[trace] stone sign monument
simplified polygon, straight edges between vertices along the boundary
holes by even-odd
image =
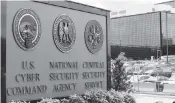
[[[109,11],[69,1],[2,1],[2,21],[1,26],[2,30],[1,35],[1,72],[1,103],[4,103],[13,100],[35,100],[40,99],[43,97],[65,97],[75,93],[82,94],[86,91],[95,88],[107,89],[108,48],[108,43],[107,36],[109,32]]]

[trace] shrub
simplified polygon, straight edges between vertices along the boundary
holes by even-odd
[[[157,101],[154,103],[164,103],[161,101]]]
[[[127,93],[123,93],[124,97],[123,96],[124,102],[125,103],[136,103],[135,99],[130,95]]]
[[[113,89],[110,89],[112,90],[108,91],[107,95],[107,99],[109,102],[110,103],[123,103],[123,95],[122,97],[121,93],[118,92]]]
[[[106,91],[99,89],[93,89],[91,90],[86,92],[83,96],[84,99],[89,103],[108,103],[106,99],[107,94]]]
[[[31,102],[23,101],[15,101],[13,100],[8,103],[29,103]]]
[[[64,98],[64,99],[61,100],[61,103],[69,103],[69,100]]]
[[[125,70],[125,68],[123,68],[123,66],[124,62],[128,59],[126,58],[124,53],[122,53],[117,57],[119,58],[116,58],[115,62],[113,61],[112,65],[113,63],[113,65],[111,69],[112,69],[112,74],[111,72],[112,76],[111,74],[112,78],[112,86],[115,90],[120,91],[129,91],[127,90],[131,89],[131,84],[128,82],[126,81],[128,81],[127,74]]]
[[[80,96],[76,94],[72,95],[71,95],[68,101],[70,102],[68,103],[85,103],[85,100]]]
[[[60,103],[60,100],[56,99],[48,98],[44,98],[39,102],[36,103]]]

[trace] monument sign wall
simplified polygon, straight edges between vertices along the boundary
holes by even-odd
[[[74,93],[81,94],[90,89],[97,88],[107,89],[107,59],[108,51],[107,40],[109,15],[109,11],[104,10],[80,4],[72,2],[64,1],[4,1],[6,6],[5,10],[6,14],[4,19],[6,23],[4,33],[4,39],[5,39],[3,47],[5,52],[0,52],[5,56],[1,60],[7,62],[0,62],[5,64],[0,68],[4,70],[3,75],[5,83],[1,81],[3,96],[1,101],[22,100],[32,100],[41,99],[41,97],[64,97]]]

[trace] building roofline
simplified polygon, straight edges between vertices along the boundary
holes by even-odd
[[[142,15],[149,14],[158,13],[162,12],[160,13],[165,13],[167,11],[156,11],[154,12],[150,12],[137,14],[130,15],[117,17],[112,17],[109,19],[115,19],[127,17],[137,16]],[[170,14],[175,14],[175,13],[167,13]]]
[[[67,2],[71,2],[77,4],[86,6],[98,9],[110,12],[111,11],[103,8],[102,8],[89,5],[82,3],[70,0],[66,0]]]
[[[115,19],[119,18],[128,17],[141,15],[150,14],[163,12],[161,11],[156,11],[154,12],[141,13],[137,14],[122,16],[118,17],[113,17],[110,19]]]
[[[175,0],[170,0],[172,1],[167,1],[159,3],[156,3],[155,5],[168,3],[173,2],[175,2]]]
[[[110,10],[108,10],[92,6],[76,2],[68,0],[56,1],[52,1],[46,0],[48,1],[35,0],[31,0],[31,1],[40,3],[50,5],[61,7],[74,10],[85,12],[99,15],[106,16],[109,14]]]

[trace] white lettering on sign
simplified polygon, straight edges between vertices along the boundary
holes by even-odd
[[[37,73],[33,74],[17,74],[15,77],[16,82],[31,82],[40,81],[39,74]]]
[[[104,62],[84,62],[83,64],[83,68],[104,68]]]
[[[50,64],[50,69],[59,69],[72,68],[77,69],[78,67],[78,62],[52,62],[48,63]]]
[[[74,80],[78,79],[79,73],[80,72],[76,72],[72,73],[50,73],[49,75],[49,79],[50,81],[61,80]]]
[[[47,86],[45,85],[41,85],[37,86],[30,86],[16,87],[7,88],[7,95],[10,96],[17,96],[28,95],[32,95],[36,94],[45,93],[47,89]]]
[[[103,81],[96,81],[94,82],[86,82],[85,85],[85,89],[100,88],[103,88]]]
[[[100,78],[104,78],[105,74],[105,72],[84,72],[82,73],[83,79],[91,79]]]
[[[76,83],[71,83],[67,84],[60,84],[54,85],[53,90],[53,92],[64,92],[68,91],[75,90],[76,86]]]
[[[25,69],[35,69],[34,62],[35,61],[22,61],[22,68]]]

